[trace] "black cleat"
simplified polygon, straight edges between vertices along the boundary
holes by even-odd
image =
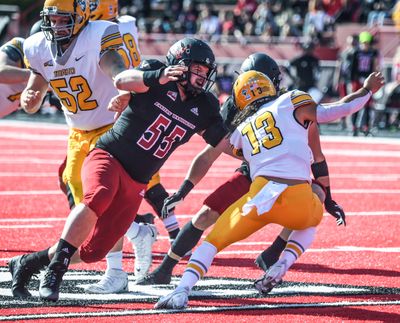
[[[28,298],[32,296],[26,287],[33,275],[40,273],[38,269],[32,268],[25,264],[21,262],[26,255],[21,256],[14,257],[9,261],[8,266],[9,270],[12,276],[12,286],[11,288],[13,296],[19,298]]]
[[[137,214],[135,220],[136,223],[141,223],[154,224],[154,220],[155,216],[151,213],[146,213],[142,215],[141,214]]]
[[[40,299],[48,301],[57,301],[59,298],[59,291],[62,280],[62,278],[66,271],[64,270],[59,270],[47,268],[43,277],[40,282],[39,291]]]
[[[151,273],[144,277],[137,280],[136,283],[138,285],[163,285],[170,284],[172,276],[172,274],[159,271]]]

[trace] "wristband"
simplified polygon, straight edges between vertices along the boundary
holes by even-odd
[[[367,87],[363,87],[361,88],[367,91],[367,95],[368,94],[372,95],[372,91],[366,88]]]
[[[185,179],[184,181],[177,192],[177,194],[181,196],[183,200],[186,196],[187,196],[194,186],[194,184],[189,180]]]
[[[313,163],[311,166],[312,172],[315,179],[325,176],[329,176],[328,166],[327,165],[326,160],[322,160],[324,161]]]
[[[160,85],[159,80],[163,71],[164,71],[165,67],[163,67],[157,70],[145,71],[143,73],[143,82],[145,86],[150,87],[158,86]]]

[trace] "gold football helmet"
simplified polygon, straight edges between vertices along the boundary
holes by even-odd
[[[276,97],[277,93],[274,85],[270,78],[264,74],[255,70],[251,70],[240,74],[233,86],[233,93],[234,101],[236,106],[239,110],[243,110],[247,106],[253,103],[262,99],[266,99],[265,101],[272,98]]]
[[[89,0],[90,6],[90,20],[114,20],[117,18],[118,12],[118,0]]]
[[[89,0],[46,0],[41,14],[42,20],[42,25],[41,27],[47,39],[53,42],[66,43],[74,36],[76,36],[88,22],[90,13],[89,4]],[[60,26],[54,26],[51,22],[51,16],[60,16],[69,18],[69,22],[67,24]],[[68,32],[64,33],[66,29]]]

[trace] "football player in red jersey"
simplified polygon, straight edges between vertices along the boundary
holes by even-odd
[[[95,262],[103,258],[123,234],[130,235],[129,228],[141,203],[145,189],[150,179],[161,167],[176,148],[186,143],[196,133],[200,134],[207,143],[222,151],[230,152],[230,146],[226,137],[226,130],[219,112],[218,100],[209,90],[214,81],[216,67],[214,54],[209,46],[203,41],[193,38],[184,38],[173,45],[167,55],[167,66],[156,70],[144,71],[133,69],[124,71],[115,77],[115,83],[118,89],[133,92],[116,96],[109,105],[112,111],[123,111],[111,129],[98,140],[96,146],[85,159],[82,170],[82,177],[84,192],[82,201],[70,213],[59,242],[48,249],[31,254],[16,257],[11,260],[10,269],[13,273],[13,291],[18,290],[21,297],[29,295],[26,286],[33,274],[48,265],[39,287],[39,293],[42,299],[57,301],[63,276],[68,269],[70,262]]]

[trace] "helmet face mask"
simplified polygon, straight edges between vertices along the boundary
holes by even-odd
[[[198,39],[192,38],[185,38],[172,45],[168,52],[166,59],[167,61],[167,65],[184,65],[188,67],[188,70],[179,82],[188,94],[197,95],[200,93],[209,91],[215,82],[216,76],[216,67],[214,54],[209,46],[204,42]],[[196,64],[209,68],[205,76],[202,73],[196,72]],[[205,79],[201,86],[195,82],[193,85],[192,81],[192,75]]]
[[[47,40],[60,44],[66,44],[75,36],[79,33],[86,24],[89,17],[89,8],[87,0],[46,0],[41,14],[42,22],[41,28],[44,33]],[[66,23],[59,23],[64,21]]]

